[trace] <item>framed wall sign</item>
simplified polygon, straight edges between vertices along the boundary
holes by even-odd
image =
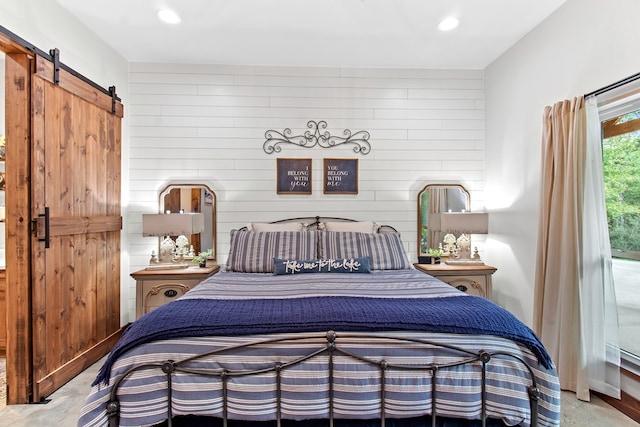
[[[358,159],[342,159],[326,158],[324,161],[324,194],[358,194]]]
[[[312,194],[312,159],[277,158],[277,194]]]

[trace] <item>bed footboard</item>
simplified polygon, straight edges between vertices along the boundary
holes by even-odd
[[[410,337],[368,334],[366,338],[384,340],[390,346],[414,346],[418,349],[424,348],[426,353],[433,356],[434,352],[446,352],[446,363],[427,363],[423,364],[391,362],[384,358],[374,359],[355,353],[341,345],[341,341],[355,337],[362,338],[361,335],[328,331],[324,336],[324,344],[306,354],[287,361],[268,362],[266,366],[258,369],[226,369],[220,365],[211,368],[203,367],[201,361],[232,354],[239,350],[255,346],[285,346],[299,340],[318,337],[318,334],[310,335],[291,334],[272,339],[230,346],[183,359],[141,364],[131,368],[118,378],[111,390],[107,410],[110,427],[119,426],[121,406],[119,400],[120,386],[137,371],[160,370],[166,379],[166,424],[171,427],[174,414],[174,376],[180,373],[210,378],[221,385],[221,415],[223,426],[227,426],[229,418],[229,382],[235,378],[271,374],[275,378],[273,386],[275,393],[275,423],[280,427],[283,419],[283,373],[303,363],[322,356],[328,359],[327,399],[328,425],[333,427],[335,418],[335,394],[334,361],[337,356],[344,356],[356,362],[374,367],[379,376],[378,399],[380,425],[384,427],[389,416],[388,389],[388,379],[391,372],[407,372],[424,376],[430,396],[429,412],[434,427],[439,415],[439,396],[438,376],[449,370],[465,365],[478,365],[480,370],[481,424],[486,427],[487,417],[488,388],[487,367],[496,359],[508,359],[521,366],[521,370],[529,375],[525,378],[530,408],[530,426],[538,426],[538,404],[540,393],[533,370],[523,358],[505,351],[470,351],[459,347],[438,342]]]

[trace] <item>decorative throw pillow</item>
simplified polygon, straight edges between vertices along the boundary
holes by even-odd
[[[411,269],[412,265],[408,259],[399,233],[375,233],[341,232],[324,231],[319,233],[319,259],[335,259],[365,257],[369,257],[371,270],[384,270]]]
[[[370,265],[369,258],[364,257],[358,258],[328,259],[293,260],[274,258],[274,275],[292,274],[309,273],[370,273]]]
[[[320,229],[325,231],[350,232],[377,233],[380,225],[371,221],[341,221],[339,222],[325,222],[320,224]]]
[[[281,231],[304,231],[307,227],[305,224],[297,222],[279,223],[254,223],[256,222],[247,224],[247,229],[250,231],[266,231],[270,232]]]
[[[311,259],[317,257],[317,231],[292,231],[258,232],[243,230],[231,230],[230,250],[226,266],[227,271],[255,273],[269,273],[274,271],[273,258],[297,259]]]

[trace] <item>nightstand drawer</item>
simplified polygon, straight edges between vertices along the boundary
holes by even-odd
[[[199,280],[182,280],[180,281],[169,281],[165,282],[151,281],[143,281],[141,288],[142,310],[141,314],[145,314],[160,306],[177,299],[199,283]]]
[[[216,273],[221,268],[217,265],[211,265],[203,268],[195,267],[180,269],[141,270],[130,274],[136,281],[136,318],[137,318],[161,306],[177,299],[196,286],[208,277]]]
[[[486,276],[465,276],[461,277],[455,276],[440,276],[439,279],[468,294],[489,298],[487,290]]]
[[[420,264],[418,263],[413,265],[419,270],[431,275],[468,294],[490,299],[492,298],[492,276],[497,268],[483,264],[469,265],[458,265],[442,263],[440,264]]]

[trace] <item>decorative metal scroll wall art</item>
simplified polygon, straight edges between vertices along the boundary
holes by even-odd
[[[311,120],[306,124],[310,130],[305,131],[303,135],[292,135],[291,128],[285,128],[283,132],[268,129],[265,133],[266,140],[263,145],[264,151],[268,154],[279,153],[281,150],[280,144],[291,144],[306,148],[311,148],[317,146],[324,148],[331,148],[346,144],[354,144],[353,152],[365,155],[371,151],[371,147],[369,141],[370,135],[368,131],[361,130],[354,133],[350,130],[346,129],[342,132],[344,136],[332,136],[329,131],[326,131],[327,125],[326,121],[322,120],[318,122]]]

